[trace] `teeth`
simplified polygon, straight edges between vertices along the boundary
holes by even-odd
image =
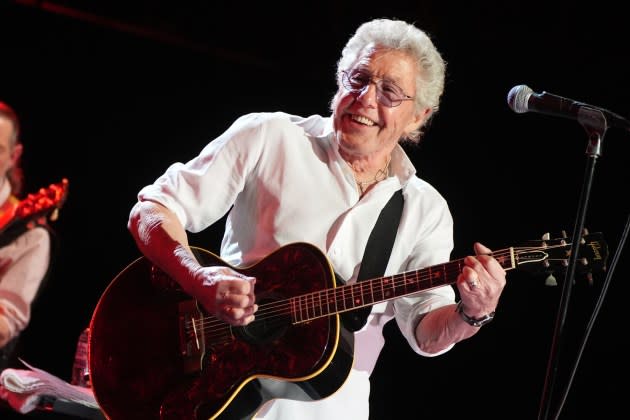
[[[375,123],[371,120],[366,117],[358,115],[352,115],[352,119],[358,122],[368,126],[373,126]]]

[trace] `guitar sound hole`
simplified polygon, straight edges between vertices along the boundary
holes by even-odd
[[[253,345],[260,344],[267,344],[283,336],[291,324],[291,319],[288,313],[284,314],[279,312],[269,312],[265,314],[257,315],[256,319],[251,323],[246,326],[234,328],[234,333],[241,339]],[[261,308],[265,305],[278,300],[280,296],[272,295],[266,295],[258,298],[258,304]]]

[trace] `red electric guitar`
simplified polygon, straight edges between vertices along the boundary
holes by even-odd
[[[15,237],[16,234],[49,220],[53,221],[57,219],[58,215],[58,211],[64,203],[67,197],[69,181],[64,178],[61,182],[53,184],[46,188],[41,188],[38,192],[29,194],[22,200],[18,200],[14,198],[10,198],[0,210],[0,243],[4,243]]]

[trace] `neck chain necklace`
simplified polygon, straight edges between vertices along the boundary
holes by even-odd
[[[389,165],[391,160],[391,156],[389,156],[387,161],[385,165],[375,173],[374,177],[370,180],[362,181],[357,180],[355,174],[355,181],[361,195],[363,195],[368,187],[371,185],[381,181],[385,179],[389,176]]]

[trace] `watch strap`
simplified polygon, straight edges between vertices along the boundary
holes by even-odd
[[[463,304],[461,300],[457,303],[456,312],[460,315],[463,320],[470,325],[476,327],[480,327],[492,321],[495,315],[495,311],[478,318],[474,318],[469,316],[464,312],[463,308]]]

